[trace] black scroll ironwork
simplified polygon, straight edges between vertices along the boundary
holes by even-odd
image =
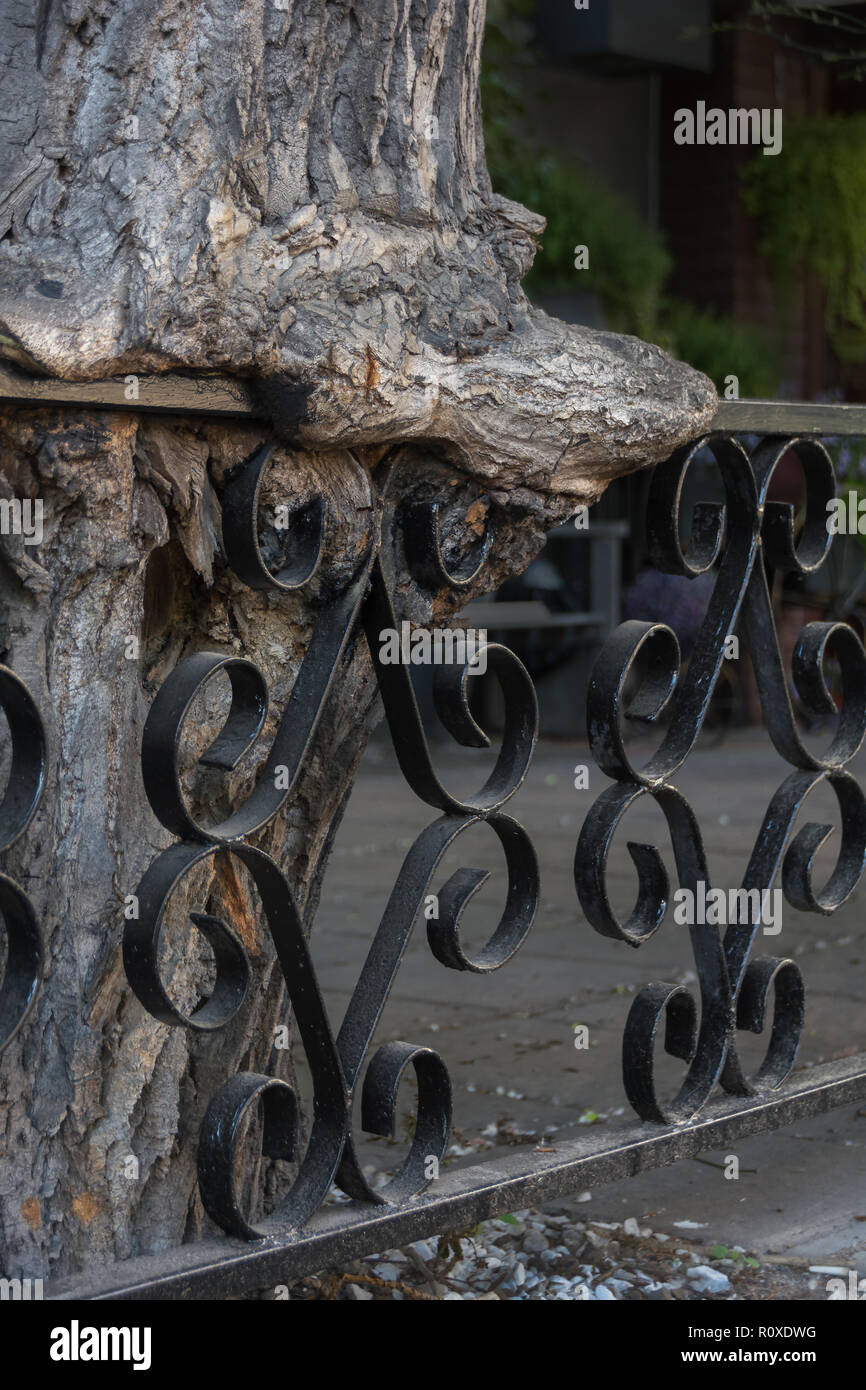
[[[0,852],[6,851],[23,835],[35,812],[43,791],[46,761],[46,736],[38,708],[26,684],[6,666],[0,666],[0,705],[6,717],[11,741],[11,759],[7,785],[0,807]],[[31,1011],[42,979],[43,953],[39,928],[30,899],[10,876],[0,873],[0,906],[6,934],[6,958],[0,994],[0,1054],[12,1040]]]
[[[258,892],[312,1076],[313,1114],[309,1141],[289,1193],[266,1219],[253,1223],[245,1213],[236,1180],[237,1152],[253,1110],[261,1105],[264,1155],[277,1159],[295,1159],[300,1116],[295,1092],[279,1078],[245,1072],[233,1077],[216,1092],[207,1109],[199,1141],[199,1186],[207,1212],[229,1233],[251,1238],[295,1230],[315,1212],[335,1180],[346,1194],[372,1204],[395,1204],[423,1191],[448,1145],[452,1091],[444,1062],[432,1049],[396,1041],[380,1047],[361,1071],[420,908],[444,853],[469,829],[486,822],[502,846],[509,880],[505,907],[490,940],[475,954],[467,953],[460,936],[461,913],[489,875],[474,869],[457,869],[438,893],[439,917],[426,923],[429,945],[436,959],[449,968],[487,974],[513,957],[532,925],[540,889],[535,853],[524,829],[501,809],[523,781],[538,729],[535,693],[527,672],[512,653],[497,644],[486,647],[487,662],[501,684],[506,712],[501,748],[493,771],[475,797],[457,798],[444,788],[435,773],[408,670],[379,660],[380,632],[398,627],[379,552],[378,537],[370,533],[366,555],[353,578],[336,592],[326,584],[316,626],[264,765],[247,800],[220,823],[206,828],[189,810],[177,768],[184,724],[196,696],[219,671],[231,682],[231,705],[219,733],[197,762],[230,771],[254,743],[267,717],[268,693],[262,672],[250,660],[203,651],[182,660],[161,686],[146,721],[142,749],[143,780],[150,804],[163,826],[179,839],[148,868],[137,890],[139,916],[125,925],[123,954],[128,980],[150,1014],[167,1024],[206,1032],[224,1027],[237,1012],[248,990],[249,966],[242,942],[230,924],[202,911],[189,914],[213,948],[216,972],[212,993],[188,1014],[174,1004],[160,974],[159,954],[165,914],[171,896],[193,870],[220,854],[233,856],[246,867]],[[400,767],[417,796],[443,814],[419,835],[407,853],[338,1033],[334,1034],[322,999],[293,891],[276,862],[248,839],[274,819],[298,783],[343,653],[358,630],[366,635]],[[223,532],[229,565],[251,587],[288,592],[308,583],[321,565],[326,519],[320,500],[294,514],[289,532],[293,559],[274,573],[262,553],[258,529],[259,494],[273,446],[263,446],[229,480],[223,498]],[[361,1085],[361,1127],[376,1135],[392,1134],[400,1079],[411,1064],[418,1082],[418,1108],[414,1137],[402,1167],[383,1189],[371,1189],[356,1158],[352,1127],[352,1100]],[[407,558],[419,584],[464,586],[472,576],[464,569],[451,574],[439,543],[436,502],[400,515]],[[464,746],[485,746],[489,742],[468,708],[467,667],[448,665],[435,668],[434,700],[443,725]],[[490,537],[469,564],[482,564]]]
[[[661,807],[670,831],[679,885],[696,893],[699,882],[710,888],[702,837],[694,813],[671,780],[695,747],[724,658],[725,640],[739,622],[750,649],[768,732],[778,752],[794,769],[771,799],[741,884],[748,893],[769,891],[780,869],[785,898],[796,908],[830,915],[850,896],[866,866],[866,800],[848,765],[866,734],[866,652],[850,625],[812,621],[804,627],[794,651],[792,677],[802,704],[818,716],[837,712],[823,670],[831,646],[841,669],[841,706],[835,734],[821,757],[807,750],[798,732],[776,634],[766,568],[808,575],[821,567],[830,547],[826,505],[836,492],[832,464],[823,445],[811,439],[767,437],[750,456],[735,438],[718,435],[683,448],[655,471],[647,513],[651,556],[657,568],[693,577],[718,566],[715,587],[687,669],[681,676],[678,641],[669,626],[631,621],[621,625],[606,643],[593,670],[588,697],[588,730],[592,754],[613,783],[598,796],[582,827],[575,858],[575,884],[583,910],[597,932],[637,947],[659,930],[667,909],[670,881],[656,846],[627,843],[640,880],[636,904],[625,922],[618,920],[607,895],[606,872],[610,848],[622,818],[639,799],[648,795]],[[715,924],[695,923],[689,927],[700,996],[699,1006],[685,986],[655,982],[635,995],[623,1038],[623,1075],[628,1096],[639,1117],[663,1123],[686,1122],[699,1112],[717,1084],[735,1095],[761,1095],[779,1087],[795,1062],[803,1026],[805,984],[793,959],[750,956],[761,919],[728,923],[724,938]],[[814,859],[834,827],[810,822],[791,837],[802,803],[823,782],[832,788],[840,811],[841,839],[835,866],[822,889],[813,884]],[[680,511],[685,477],[699,450],[710,447],[726,490],[724,504],[700,503],[694,509],[689,544],[682,543]],[[806,484],[805,518],[798,538],[792,505],[766,500],[774,470],[790,449],[800,457]],[[652,720],[668,707],[672,711],[667,732],[645,766],[634,767],[623,737],[623,715]],[[654,1044],[663,1023],[665,1051],[688,1065],[680,1090],[669,1106],[660,1101],[654,1079]],[[737,1053],[737,1030],[761,1033],[769,1020],[767,1052],[755,1076],[747,1078]]]

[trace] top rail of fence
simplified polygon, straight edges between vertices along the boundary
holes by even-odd
[[[242,379],[215,374],[188,376],[176,373],[119,377],[87,382],[70,382],[46,376],[33,376],[6,364],[0,365],[0,403],[28,406],[53,405],[257,419],[269,418],[265,406],[256,400],[253,387]],[[711,432],[806,434],[818,436],[866,436],[866,405],[860,404],[750,399],[720,401],[710,428]],[[130,389],[134,382],[135,398]]]

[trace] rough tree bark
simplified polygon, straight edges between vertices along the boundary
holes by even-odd
[[[347,566],[358,552],[371,497],[445,496],[451,526],[494,514],[498,541],[477,591],[526,566],[547,527],[600,495],[610,476],[657,461],[708,424],[716,397],[707,379],[637,340],[560,324],[529,306],[521,288],[543,220],[492,192],[484,161],[477,90],[484,0],[39,0],[1,0],[0,45],[7,74],[0,193],[0,351],[19,370],[81,380],[171,370],[228,372],[251,379],[282,442],[269,488],[294,504],[320,491],[329,511],[328,567]],[[51,764],[38,816],[1,865],[29,891],[46,938],[47,976],[35,1010],[0,1062],[0,1264],[7,1275],[54,1275],[193,1237],[206,1226],[195,1185],[195,1146],[203,1110],[217,1086],[239,1068],[291,1075],[291,1055],[272,1050],[274,1024],[284,1016],[284,992],[253,896],[232,870],[220,870],[198,897],[238,926],[253,961],[253,984],[245,1009],[222,1034],[203,1038],[153,1022],[130,993],[121,965],[122,901],[168,838],[147,807],[138,766],[142,723],[157,687],[183,654],[202,648],[244,653],[264,668],[273,706],[259,749],[233,777],[200,785],[197,794],[226,805],[248,790],[289,693],[316,614],[316,589],[291,598],[246,590],[224,566],[218,500],[227,471],[273,431],[262,426],[66,410],[0,410],[1,495],[44,499],[46,523],[41,547],[0,536],[0,655],[32,688],[47,722]],[[351,647],[297,796],[258,841],[283,864],[311,921],[328,849],[379,702],[362,639]],[[178,990],[193,993],[204,977],[195,942],[178,930],[170,964]],[[441,620],[454,601],[400,582],[401,617]]]

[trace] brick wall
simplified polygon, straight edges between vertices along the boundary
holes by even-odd
[[[744,323],[754,323],[780,343],[785,383],[796,396],[811,398],[830,387],[837,378],[823,328],[823,296],[814,275],[807,273],[788,305],[779,304],[767,266],[758,249],[758,232],[745,210],[740,193],[740,170],[760,151],[758,146],[676,146],[673,138],[675,110],[684,106],[694,109],[698,100],[723,108],[783,108],[783,124],[799,116],[827,110],[828,86],[826,70],[809,57],[781,50],[770,38],[750,33],[716,35],[714,71],[709,74],[670,73],[663,78],[660,139],[661,223],[675,261],[670,292]]]

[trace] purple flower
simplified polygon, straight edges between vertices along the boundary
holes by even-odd
[[[648,568],[642,570],[625,594],[623,609],[625,618],[664,623],[673,629],[678,639],[683,657],[688,657],[706,613],[715,583],[715,576],[711,571],[693,579]]]

